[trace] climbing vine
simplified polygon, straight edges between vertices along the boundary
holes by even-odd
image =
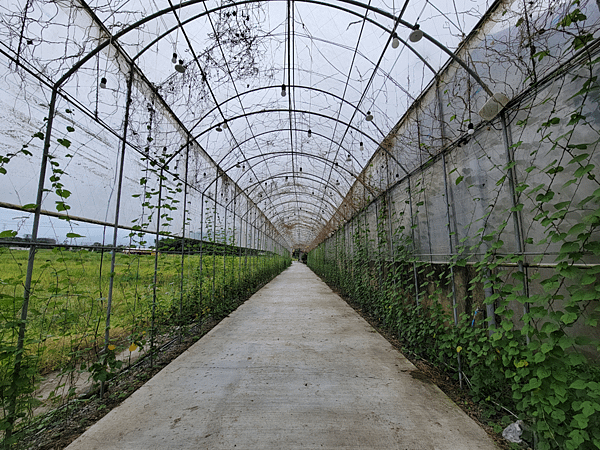
[[[556,28],[574,30],[568,51],[579,51],[576,61],[550,81],[558,90],[541,84],[531,89],[534,93],[504,113],[509,128],[508,161],[502,164],[490,158],[493,171],[502,174],[495,180],[490,172],[485,182],[496,185],[496,197],[483,206],[485,212],[479,218],[461,225],[470,232],[457,241],[464,232],[447,223],[446,230],[434,230],[438,235],[446,232],[455,246],[449,260],[437,263],[435,255],[422,256],[423,236],[418,234],[439,212],[426,209],[436,194],[435,180],[428,181],[421,175],[431,168],[442,167],[449,179],[446,193],[466,187],[474,202],[482,202],[479,186],[463,166],[445,167],[445,160],[433,157],[413,176],[373,202],[308,255],[310,266],[398,336],[408,352],[433,362],[458,377],[483,406],[505,418],[496,423],[497,431],[517,418],[524,421],[527,430],[521,437],[537,449],[600,448],[600,368],[597,363],[600,346],[597,330],[600,313],[600,183],[596,176],[600,135],[597,117],[600,95],[597,74],[600,60],[593,36],[577,25],[586,19],[575,0]],[[484,141],[487,128],[472,137],[471,150]],[[541,62],[551,53],[539,47],[532,57]],[[467,138],[446,150],[449,154],[470,143]],[[374,239],[367,217],[375,217],[377,228]],[[506,208],[504,198],[512,193],[513,203]],[[337,236],[353,236],[352,245]],[[503,118],[497,118],[491,125],[501,127]],[[340,264],[339,253],[349,265]],[[385,250],[392,243],[391,255]],[[545,118],[535,117],[541,110]]]

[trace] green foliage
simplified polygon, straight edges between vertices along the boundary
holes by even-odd
[[[523,107],[514,133],[523,133],[510,148],[516,160],[494,169],[502,172],[496,184],[499,193],[514,182],[515,202],[502,211],[492,200],[485,214],[464,226],[465,234],[447,264],[426,262],[414,246],[415,234],[425,222],[423,193],[436,195],[420,175],[413,175],[410,208],[403,211],[381,196],[308,254],[308,265],[398,336],[407,351],[418,357],[425,358],[462,378],[490,418],[505,416],[508,410],[523,420],[535,435],[538,449],[575,449],[600,448],[600,368],[597,362],[600,343],[589,334],[590,327],[597,328],[600,318],[600,185],[595,164],[600,138],[586,116],[586,109],[597,110],[599,85],[595,74],[599,60],[586,53],[587,59],[571,81],[574,93],[565,106],[547,108],[547,117],[524,117],[531,113]],[[524,214],[534,219],[523,226],[522,245],[541,250],[537,259],[514,250],[508,226]],[[516,164],[527,160],[524,147],[547,148],[556,160],[536,166],[534,150],[529,165]],[[557,26],[572,28],[585,19],[575,2]],[[465,189],[466,176],[457,167],[446,174],[455,174],[448,189]],[[578,28],[571,47],[581,50],[592,38]],[[508,415],[493,424],[498,432],[515,418]],[[528,141],[533,133],[529,124],[539,120],[538,136]],[[543,48],[532,56],[539,60],[550,54]],[[459,302],[456,311],[452,308],[454,294]],[[476,185],[470,185],[475,197],[479,197]],[[541,103],[550,105],[554,99],[544,98]],[[542,261],[551,268],[535,266]],[[375,218],[377,230],[371,230]],[[495,314],[487,314],[490,305]]]
[[[116,352],[126,349],[131,343],[145,348],[151,335],[169,333],[176,327],[186,327],[207,317],[222,318],[234,309],[245,299],[289,265],[289,257],[239,249],[237,255],[186,254],[182,273],[181,254],[159,254],[154,328],[151,321],[154,280],[154,255],[131,255],[116,253],[116,273],[109,274],[110,254],[97,251],[38,250],[34,271],[36,275],[30,303],[26,337],[21,366],[13,384],[14,363],[18,350],[16,344],[28,252],[0,247],[0,264],[3,269],[0,279],[0,396],[4,413],[0,426],[4,430],[11,426],[6,416],[11,391],[18,391],[15,418],[25,424],[38,400],[33,395],[41,375],[52,370],[60,370],[64,375],[84,369],[90,371],[95,382],[107,381],[117,373],[123,363],[116,359]],[[103,351],[104,322],[106,314],[108,284],[112,277],[114,282],[111,318],[111,339],[117,347]],[[178,289],[184,275],[183,292]]]

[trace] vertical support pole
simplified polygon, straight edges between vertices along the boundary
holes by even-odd
[[[366,269],[368,286],[367,284],[368,294],[369,301],[370,299],[370,295],[371,287],[370,289],[371,279],[371,273],[369,245],[369,240],[370,230],[368,227],[368,205],[364,210],[364,215],[365,231],[364,235],[365,247]],[[371,313],[370,307],[366,310]]]
[[[212,266],[213,270],[212,283],[212,301],[214,305],[215,303],[216,279],[216,260],[217,236],[216,231],[217,225],[216,221],[217,215],[217,204],[218,186],[218,182],[219,176],[218,169],[216,169],[215,186],[214,196],[213,217],[213,235],[212,239],[213,243],[212,250],[213,262]]]
[[[200,243],[199,266],[199,284],[200,306],[199,317],[203,320],[202,314],[205,312],[201,309],[204,305],[203,282],[204,277],[203,272],[203,257],[205,237],[204,236],[204,213],[205,203],[204,192],[202,192],[201,197],[201,206],[200,229]]]
[[[442,155],[442,159],[444,178],[444,183],[446,202],[447,226],[449,251],[452,256],[454,253],[452,235],[451,220],[449,198],[449,189],[447,177],[446,158],[445,152]],[[457,302],[456,293],[456,288],[454,270],[453,264],[450,264],[451,285],[452,293],[453,317],[455,326],[459,325],[458,324]],[[461,360],[461,356],[458,351],[457,357],[459,376],[459,383],[461,390],[463,387],[463,378]]]
[[[153,288],[153,297],[151,315],[151,329],[150,362],[150,366],[153,367],[154,356],[155,348],[154,350],[155,338],[155,316],[157,296],[158,267],[159,251],[159,245],[160,229],[161,217],[162,195],[162,191],[164,175],[163,176],[164,169],[161,167],[159,178],[159,192],[157,210],[157,221],[155,237],[155,258],[154,265]]]
[[[376,257],[378,261],[377,262],[377,280],[378,294],[380,294],[382,286],[381,254],[380,250],[379,233],[379,214],[378,201],[376,200],[374,201],[375,217],[375,241],[374,243],[377,249],[376,254],[374,251],[374,257]],[[374,266],[375,269],[375,263]]]
[[[509,175],[508,179],[513,208],[512,209],[513,222],[518,254],[519,252],[518,267],[519,271],[523,274],[524,297],[529,297],[529,288],[524,266],[523,262],[524,254],[524,248],[522,224],[520,213],[517,207],[519,203],[518,195],[516,191],[517,180],[514,168],[514,157],[511,140],[504,111],[500,112],[500,119],[502,127],[503,140],[504,144]],[[523,303],[523,315],[529,313],[529,307],[527,303]],[[526,335],[526,341],[529,346],[530,340],[529,332]]]
[[[50,148],[50,143],[55,112],[58,87],[54,86],[52,92],[48,113],[48,117],[44,139],[44,145],[42,158],[41,162],[33,224],[32,229],[32,236],[29,251],[26,275],[17,342],[11,385],[11,392],[8,399],[8,406],[6,415],[9,426],[6,431],[5,438],[7,442],[11,437],[16,417],[18,397],[18,386],[22,363],[29,302],[31,294],[31,288],[36,251],[36,245],[41,214],[41,205],[43,197],[45,178]]]
[[[223,242],[223,285],[222,289],[223,295],[223,299],[225,302],[226,292],[227,294],[226,288],[230,285],[227,281],[226,268],[227,246],[228,246],[227,240],[227,206],[225,202],[224,207],[224,219]]]
[[[116,202],[115,211],[115,218],[113,226],[113,237],[111,253],[111,262],[106,314],[104,343],[103,350],[104,355],[108,351],[108,347],[110,338],[110,324],[112,305],[115,269],[116,261],[116,251],[118,239],[118,229],[120,213],[120,206],[122,195],[122,189],[124,166],[124,161],[126,153],[128,125],[129,121],[129,115],[132,98],[132,88],[134,71],[131,65],[127,88],[127,95],[121,149]],[[100,397],[103,398],[105,389],[105,381],[100,383]]]
[[[447,231],[450,259],[455,256],[454,251],[454,244],[452,236],[453,228],[456,229],[456,226],[452,227],[452,219],[450,199],[451,194],[448,182],[447,166],[446,161],[446,154],[442,152],[442,165],[446,205],[447,227]],[[455,326],[458,325],[457,298],[456,293],[456,284],[454,270],[454,265],[450,260],[449,264],[451,281],[453,316]],[[445,125],[443,119],[443,106],[439,90],[439,78],[436,82],[436,96],[438,101],[438,105],[440,117],[440,128],[442,140],[442,145],[444,145],[445,139]],[[457,359],[459,375],[459,383],[461,390],[463,387],[463,377],[461,359],[460,353],[457,353]]]
[[[180,297],[179,314],[180,318],[179,335],[179,340],[181,343],[183,327],[183,304],[184,288],[185,266],[185,244],[186,240],[185,235],[186,231],[187,209],[188,208],[187,201],[188,174],[189,160],[189,151],[190,143],[188,138],[186,144],[185,165],[184,186],[183,209],[182,239],[181,252],[181,266],[180,289]]]
[[[234,196],[233,203],[232,214],[233,212],[233,217],[232,224],[233,222],[232,237],[233,235],[232,244],[232,253],[231,251],[232,259],[232,274],[231,276],[232,284],[234,284],[236,276],[236,257],[235,247],[239,247],[239,241],[236,237],[236,204],[237,196]],[[236,291],[239,296],[239,279],[238,281]],[[239,259],[237,261],[239,264]]]
[[[413,260],[413,271],[415,290],[416,305],[418,306],[420,303],[420,296],[418,278],[418,273],[416,265],[416,242],[414,230],[415,226],[414,221],[413,206],[412,197],[411,178],[409,175],[407,178],[408,188],[409,204],[411,223],[411,235],[413,250],[412,248]]]
[[[245,293],[241,290],[242,286],[242,236],[244,236],[243,231],[243,216],[241,213],[239,216],[240,221],[239,230],[239,235],[240,237],[238,247],[239,258],[238,263],[238,285],[242,296],[245,296]],[[244,248],[246,246],[244,240]]]
[[[389,256],[388,254],[387,273],[387,279],[389,279],[391,276],[394,296],[397,292],[396,266],[395,255],[395,251],[394,242],[395,238],[392,224],[393,216],[391,210],[392,203],[391,186],[386,193],[387,220],[388,224],[388,234],[389,238],[388,247]]]

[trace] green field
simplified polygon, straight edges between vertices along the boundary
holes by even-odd
[[[116,253],[110,322],[110,346],[115,345],[115,352],[133,345],[148,347],[152,337],[174,332],[209,315],[217,319],[226,315],[260,286],[289,265],[289,258],[273,254],[240,256],[206,255],[185,255],[183,262],[181,254],[133,255]],[[39,250],[36,255],[25,335],[25,357],[27,372],[21,377],[23,384],[22,392],[29,394],[38,375],[54,370],[73,370],[100,360],[104,344],[110,280],[111,254],[84,250],[72,251],[60,248],[49,250]],[[10,393],[23,297],[28,251],[0,248],[0,393],[4,399]],[[155,262],[157,267],[155,281]]]

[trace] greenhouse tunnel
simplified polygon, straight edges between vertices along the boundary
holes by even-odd
[[[600,448],[600,177],[600,81],[600,2],[588,0],[403,0],[399,1],[251,0],[10,0],[0,4],[0,381],[2,446],[6,448],[46,448],[31,436],[67,420],[79,408],[105,409],[104,399],[130,395],[118,383],[132,374],[154,374],[169,350],[198,338],[280,274],[309,268],[354,308],[398,342],[404,354],[446,374],[479,407],[481,421],[497,434],[518,419],[524,428],[519,448]]]

